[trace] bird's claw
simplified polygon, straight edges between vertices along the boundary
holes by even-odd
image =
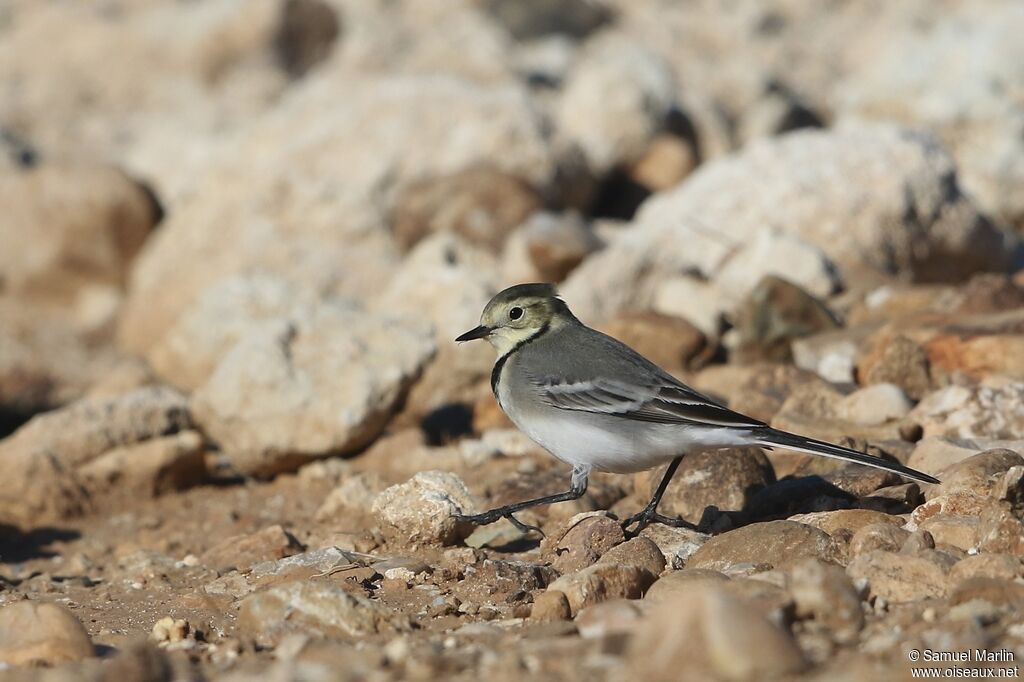
[[[620,524],[627,537],[636,537],[644,529],[652,523],[656,523],[676,528],[682,528],[695,529],[695,525],[678,517],[671,517],[660,514],[653,509],[644,509],[644,510],[622,521]],[[629,531],[629,527],[636,524],[635,528]]]
[[[467,523],[478,526],[487,525],[494,523],[503,518],[508,519],[515,528],[524,533],[528,533],[534,531],[545,537],[544,532],[539,527],[525,523],[516,518],[512,512],[503,512],[500,510],[493,510],[491,511],[473,515],[455,514],[454,518],[459,522]]]

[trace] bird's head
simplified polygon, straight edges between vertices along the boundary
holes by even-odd
[[[455,341],[462,342],[478,339],[486,339],[502,356],[518,344],[546,330],[576,320],[565,304],[558,296],[554,286],[546,283],[534,283],[517,285],[501,291],[488,302],[481,315],[479,326],[459,336]]]

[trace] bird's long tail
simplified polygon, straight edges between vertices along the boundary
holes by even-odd
[[[758,445],[769,448],[778,447],[857,463],[892,472],[909,479],[926,483],[936,484],[941,483],[938,479],[898,463],[825,442],[768,428],[754,433]]]

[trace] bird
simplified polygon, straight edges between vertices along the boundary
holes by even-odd
[[[573,314],[552,283],[531,283],[512,286],[496,294],[485,306],[477,326],[454,339],[459,343],[485,339],[498,353],[489,381],[498,403],[517,428],[559,460],[571,466],[570,486],[567,491],[510,504],[477,514],[457,514],[457,520],[483,526],[506,518],[522,531],[541,530],[517,519],[514,514],[530,507],[578,499],[585,494],[591,472],[634,473],[669,464],[651,500],[640,512],[622,521],[623,528],[638,532],[652,523],[674,526],[690,526],[685,521],[658,513],[657,507],[683,457],[688,453],[742,446],[781,448],[847,461],[895,473],[905,478],[931,484],[939,483],[938,479],[895,462],[822,441],[776,429],[763,422],[730,409],[685,384],[619,340],[585,325]]]

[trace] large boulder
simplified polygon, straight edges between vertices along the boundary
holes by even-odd
[[[574,271],[562,291],[583,319],[602,319],[627,306],[648,306],[656,301],[667,312],[686,316],[687,305],[712,306],[723,312],[731,309],[764,275],[776,274],[820,295],[834,267],[842,279],[899,275],[915,279],[956,281],[977,270],[1007,269],[1011,262],[1011,238],[985,221],[958,187],[955,163],[930,134],[888,125],[870,125],[826,131],[802,131],[752,144],[739,153],[708,162],[675,189],[655,195],[641,206],[631,230]],[[793,243],[787,249],[802,256],[743,259],[748,249],[757,248],[771,254],[770,244],[778,240]],[[661,287],[678,286],[679,273],[696,273],[686,297],[661,295]],[[710,289],[718,300],[706,301]]]

